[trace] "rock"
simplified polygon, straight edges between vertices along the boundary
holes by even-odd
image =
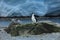
[[[17,24],[10,25],[9,27],[5,29],[6,32],[11,34],[12,36],[25,35],[39,35],[43,33],[51,33],[56,32],[60,32],[60,27],[55,26],[52,22],[48,22],[44,21],[46,22],[35,23],[25,24],[18,24],[20,25]],[[17,25],[17,27],[15,26]],[[51,23],[52,23],[52,24],[51,25]],[[9,31],[8,32],[8,30],[9,30]]]

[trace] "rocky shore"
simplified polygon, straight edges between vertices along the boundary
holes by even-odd
[[[60,25],[58,28],[57,24],[54,23],[50,21],[40,21],[42,22],[35,23],[25,24],[13,23],[7,28],[6,27],[5,31],[13,36],[17,36],[26,35],[39,35],[45,33],[51,33],[60,32]]]
[[[47,20],[46,21],[40,21],[40,23],[33,23],[28,25],[28,24],[24,24],[24,25],[18,23],[13,23],[8,28],[3,28],[3,29],[1,29],[1,31],[0,31],[0,40],[60,40],[60,31],[59,30],[60,30],[60,26],[59,27],[55,25],[58,25],[58,23],[54,23],[55,22],[47,21]],[[15,30],[16,27],[18,29],[18,31]],[[37,35],[35,34],[37,30]],[[31,29],[33,27],[34,29]],[[38,32],[41,32],[38,34]],[[38,26],[36,26],[37,24]],[[19,33],[17,33],[19,31]],[[28,29],[25,29],[28,28]],[[20,28],[22,28],[20,29]],[[39,25],[38,24],[39,24]],[[33,26],[32,25],[33,25]],[[17,26],[17,27],[16,26]],[[23,27],[23,28],[22,27]],[[38,28],[38,29],[37,28]],[[22,30],[21,29],[22,29]],[[40,30],[39,30],[40,29]],[[20,30],[21,30],[21,31]],[[52,31],[51,31],[52,30]],[[30,32],[29,32],[30,31]],[[35,31],[35,32],[34,32]],[[59,31],[59,32],[58,31]],[[28,32],[29,32],[29,33]],[[20,33],[20,34],[19,34]],[[18,34],[18,35],[17,34]],[[11,36],[12,35],[12,36]]]

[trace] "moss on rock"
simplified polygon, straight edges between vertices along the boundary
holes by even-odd
[[[12,36],[25,35],[39,35],[43,33],[49,33],[56,32],[60,32],[60,27],[55,27],[57,26],[46,23],[36,23],[24,24],[18,24],[16,23],[9,26],[9,27],[5,29],[6,32],[11,34]]]

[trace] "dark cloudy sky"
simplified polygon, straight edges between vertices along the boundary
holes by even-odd
[[[17,13],[21,13],[19,14],[23,16],[27,16],[31,15],[32,12],[36,13],[34,14],[37,15],[42,16],[46,14],[47,12],[51,10],[55,10],[57,7],[59,10],[60,4],[60,0],[55,0],[57,1],[53,0],[0,0],[0,15],[2,16],[6,16],[10,15],[15,12]]]

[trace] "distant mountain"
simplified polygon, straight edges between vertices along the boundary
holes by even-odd
[[[12,13],[13,14],[7,16],[11,17],[20,16],[22,15],[19,13],[14,13],[16,12]]]
[[[45,14],[46,17],[60,17],[60,10],[55,10],[57,11],[54,11],[50,13]]]
[[[44,17],[60,17],[60,10],[58,10],[48,13],[45,14]],[[12,13],[12,14],[8,16],[11,17],[19,17],[23,16],[22,13],[14,13],[16,12]],[[29,16],[33,15],[32,14],[31,12]],[[40,16],[36,15],[34,16],[38,17]],[[33,14],[37,14],[39,13],[35,13]],[[28,15],[24,15],[27,16],[28,18]],[[29,14],[29,13],[28,12],[28,14]]]

